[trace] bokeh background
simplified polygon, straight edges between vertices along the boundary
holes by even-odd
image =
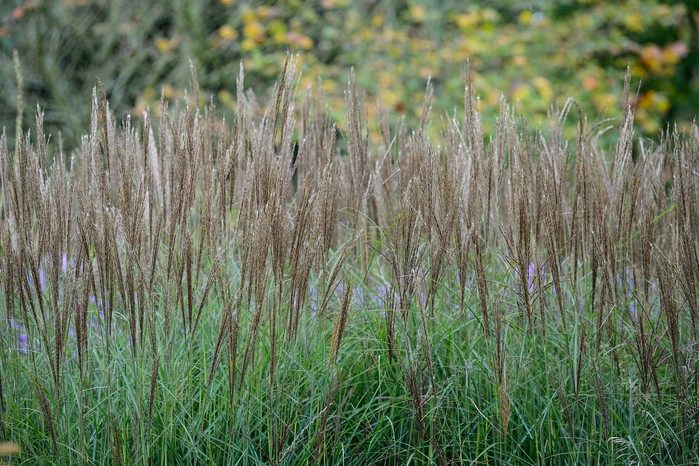
[[[55,138],[59,131],[65,148],[74,147],[89,126],[91,91],[98,78],[102,80],[117,118],[138,117],[150,106],[156,112],[161,94],[168,100],[181,98],[189,82],[189,59],[197,69],[203,100],[215,99],[221,112],[235,111],[235,82],[241,62],[246,70],[246,84],[264,100],[276,79],[288,50],[298,53],[301,72],[299,95],[308,87],[323,88],[331,115],[340,123],[345,113],[343,92],[352,66],[356,69],[357,85],[366,92],[367,112],[371,119],[379,103],[410,124],[420,111],[427,78],[431,76],[435,85],[435,111],[441,114],[456,112],[463,106],[464,68],[469,61],[488,127],[492,127],[501,96],[520,101],[526,114],[542,122],[551,106],[560,106],[572,96],[591,119],[618,117],[620,110],[625,69],[630,68],[640,134],[654,136],[670,122],[686,125],[695,118],[699,104],[699,1],[606,1],[591,0],[526,1],[486,0],[466,2],[458,0],[428,1],[349,0],[285,1],[217,0],[4,0],[0,1],[0,125],[7,128],[8,140],[13,139],[17,91],[12,62],[12,49],[19,50],[24,76],[27,114],[25,130],[31,127],[36,102],[45,109],[47,129]]]

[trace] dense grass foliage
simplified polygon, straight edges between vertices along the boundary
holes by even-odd
[[[561,105],[573,94],[586,115],[620,117],[623,76],[628,66],[634,81],[644,82],[635,102],[637,131],[653,137],[670,121],[693,121],[699,102],[699,5],[693,0],[556,0],[470,0],[185,0],[5,0],[0,3],[0,89],[0,128],[13,126],[15,98],[11,56],[13,48],[19,51],[25,66],[27,103],[40,102],[45,111],[44,125],[57,144],[59,135],[68,151],[77,147],[90,119],[90,106],[76,105],[76,96],[88,95],[98,77],[105,83],[105,93],[116,115],[141,115],[148,106],[156,106],[162,92],[170,102],[181,98],[188,81],[190,59],[199,71],[203,103],[212,95],[218,99],[220,110],[235,111],[235,79],[240,61],[245,65],[248,86],[264,97],[278,76],[287,50],[299,51],[301,89],[322,79],[332,119],[344,127],[342,103],[347,69],[357,68],[357,87],[367,92],[368,123],[377,135],[376,99],[416,126],[424,93],[424,82],[431,75],[436,91],[433,103],[436,113],[452,112],[462,95],[462,70],[469,60],[482,101],[485,131],[493,131],[501,94],[511,101],[522,101],[532,123],[544,121],[550,105]]]
[[[237,82],[236,113],[232,121],[218,120],[214,108],[199,109],[199,89],[194,72],[189,96],[172,109],[163,101],[157,119],[147,112],[142,123],[116,122],[101,84],[93,93],[91,127],[74,154],[48,153],[40,109],[35,129],[23,136],[20,113],[15,148],[0,140],[1,223],[0,439],[19,443],[18,463],[39,464],[696,464],[699,460],[698,272],[699,268],[699,130],[664,132],[658,142],[634,138],[634,108],[624,107],[619,122],[589,123],[572,100],[549,116],[548,125],[536,131],[503,99],[495,131],[485,134],[472,80],[467,78],[463,110],[453,116],[431,117],[432,85],[428,83],[419,123],[413,130],[391,122],[386,111],[378,109],[379,145],[371,144],[363,99],[351,77],[346,90],[346,128],[332,125],[323,95],[306,95],[296,109],[296,62],[287,58],[270,106],[263,110],[244,88],[242,69]],[[564,122],[577,124],[577,138],[564,139]],[[431,143],[428,128],[439,124],[441,146]],[[597,143],[603,132],[614,135],[613,147]]]

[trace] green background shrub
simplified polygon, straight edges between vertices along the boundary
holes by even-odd
[[[59,127],[66,147],[74,147],[88,122],[90,93],[98,78],[104,82],[112,108],[119,119],[130,113],[137,116],[160,99],[180,97],[189,80],[189,59],[196,66],[205,97],[215,96],[223,110],[234,106],[235,81],[241,61],[245,66],[248,84],[259,93],[269,88],[278,75],[287,50],[298,52],[302,71],[301,90],[320,81],[338,121],[343,117],[341,102],[350,67],[356,67],[358,86],[367,92],[369,117],[375,112],[377,100],[398,116],[405,115],[410,123],[417,121],[427,78],[431,75],[436,87],[435,110],[440,114],[462,107],[464,67],[469,60],[484,110],[498,107],[500,96],[522,103],[529,113],[543,117],[552,104],[561,106],[567,97],[574,97],[588,116],[619,117],[624,71],[629,66],[634,83],[642,82],[637,104],[637,121],[645,134],[654,135],[669,121],[692,121],[699,103],[697,80],[699,61],[696,2],[630,0],[619,2],[584,0],[507,2],[502,0],[465,3],[457,0],[437,1],[334,0],[269,2],[232,0],[190,0],[135,2],[127,0],[8,0],[0,8],[0,105],[0,125],[10,128],[14,121],[16,95],[11,56],[13,47],[19,50],[25,74],[28,107],[38,102],[46,109],[46,130],[56,138]]]

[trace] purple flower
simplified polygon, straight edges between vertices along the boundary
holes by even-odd
[[[359,286],[353,289],[353,295],[357,305],[362,306],[365,304],[365,292],[363,288],[364,287]]]
[[[318,310],[318,292],[315,286],[312,282],[308,287],[309,298],[308,302],[311,307],[311,314],[314,315]]]
[[[385,306],[386,299],[388,291],[385,284],[380,284],[375,290],[372,294],[371,298],[373,305],[377,308],[381,308]]]
[[[46,290],[47,286],[47,280],[46,275],[42,267],[40,267],[39,272],[39,282],[40,288],[42,292]]]
[[[20,354],[24,355],[29,354],[29,350],[28,335],[25,333],[21,333],[18,335],[17,342],[17,349]]]
[[[534,262],[529,263],[528,272],[528,283],[529,293],[533,293],[534,291],[534,280],[536,272],[536,266]]]
[[[15,344],[14,349],[20,354],[24,355],[28,354],[30,349],[29,344],[29,339],[28,334],[24,325],[14,319],[11,319],[9,329],[3,325],[0,329],[1,333],[4,334],[9,330],[11,337],[15,339]]]
[[[629,267],[626,267],[625,270],[626,281],[627,285],[630,289],[634,288],[633,276],[632,271]]]
[[[318,299],[316,287],[315,288],[314,284],[310,283],[309,286],[309,305],[311,309],[311,317],[315,316],[315,315],[318,310]]]

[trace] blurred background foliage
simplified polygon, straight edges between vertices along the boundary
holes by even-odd
[[[590,118],[614,118],[620,114],[624,72],[629,66],[635,89],[641,81],[640,94],[631,96],[637,105],[637,120],[644,135],[654,135],[670,121],[690,122],[699,107],[699,3],[695,1],[625,0],[614,2],[598,0],[519,1],[489,0],[466,2],[459,0],[319,0],[315,1],[175,0],[2,0],[0,8],[0,122],[12,140],[17,91],[12,64],[12,49],[18,49],[24,70],[26,105],[30,111],[37,102],[45,109],[47,128],[55,139],[60,129],[65,148],[74,147],[88,128],[91,90],[98,78],[103,81],[114,112],[121,119],[129,113],[138,118],[148,106],[156,112],[161,94],[168,100],[180,98],[189,81],[189,59],[195,65],[205,101],[213,97],[222,111],[234,110],[235,82],[241,61],[246,69],[246,84],[264,98],[277,77],[288,49],[298,53],[301,67],[300,94],[308,87],[323,88],[331,114],[340,124],[344,116],[344,91],[351,67],[355,67],[359,87],[367,94],[367,115],[374,115],[378,104],[385,105],[394,116],[403,116],[411,125],[420,111],[428,76],[435,84],[434,110],[440,114],[462,111],[465,63],[470,64],[486,118],[486,129],[492,129],[501,95],[520,102],[526,114],[542,123],[550,106],[562,106],[567,97],[574,97]],[[25,131],[34,118],[29,111]]]

